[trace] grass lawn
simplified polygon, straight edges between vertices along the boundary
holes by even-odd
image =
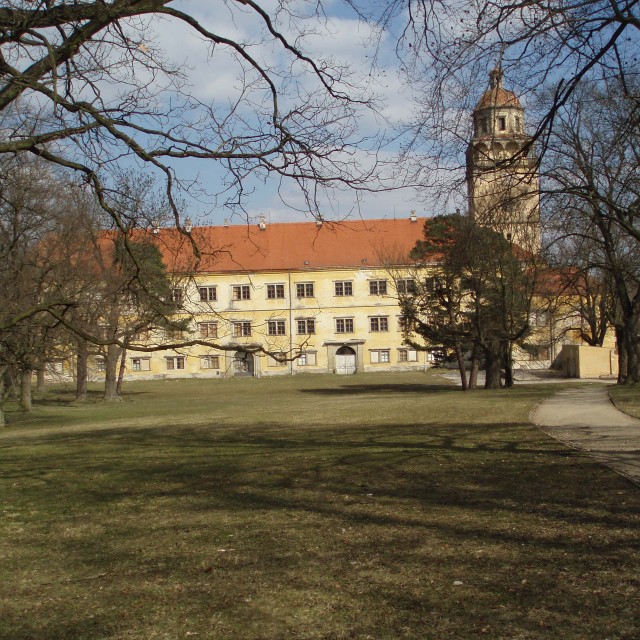
[[[617,408],[635,417],[640,418],[640,384],[629,384],[627,385],[614,385],[609,388],[609,392],[612,400]]]
[[[54,389],[37,402],[32,416],[24,416],[9,408],[10,425],[0,433],[0,637],[4,640],[120,639],[321,640],[465,640],[470,638],[552,640],[628,640],[640,638],[638,599],[640,592],[640,490],[592,460],[547,438],[527,421],[530,410],[541,399],[559,388],[555,385],[521,386],[509,391],[462,393],[434,376],[419,373],[289,377],[272,379],[154,381],[128,384],[126,403],[73,405],[70,393]]]

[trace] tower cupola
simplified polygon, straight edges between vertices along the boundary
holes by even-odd
[[[538,252],[540,245],[539,208],[539,181],[536,158],[531,139],[524,131],[524,109],[515,93],[504,88],[502,68],[497,67],[489,73],[489,86],[482,95],[473,112],[473,136],[467,151],[467,178],[469,213],[479,224],[493,228],[522,247],[534,252]]]
[[[473,113],[474,127],[474,138],[502,136],[511,136],[524,133],[524,110],[517,96],[511,91],[504,89],[503,84],[503,72],[498,66],[489,73],[489,86],[480,99]]]

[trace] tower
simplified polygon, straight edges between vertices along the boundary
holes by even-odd
[[[473,112],[473,136],[467,151],[467,179],[469,214],[478,224],[491,227],[522,248],[536,254],[540,248],[539,176],[534,148],[524,149],[531,141],[524,128],[524,110],[516,94],[503,88],[503,75],[501,69],[497,68],[490,72],[489,88],[484,93]]]

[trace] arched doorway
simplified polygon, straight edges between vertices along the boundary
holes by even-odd
[[[336,374],[352,374],[356,372],[356,353],[351,347],[343,346],[336,351],[335,361],[336,365]]]
[[[252,377],[254,374],[254,356],[250,353],[242,351],[235,352],[233,363],[234,371],[234,376],[239,377]]]

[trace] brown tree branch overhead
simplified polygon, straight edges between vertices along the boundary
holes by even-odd
[[[355,139],[358,110],[371,105],[364,90],[351,82],[350,72],[330,59],[311,57],[303,48],[313,15],[303,16],[284,5],[273,9],[253,0],[232,0],[216,3],[239,24],[251,20],[251,29],[241,37],[218,21],[212,24],[171,0],[96,0],[83,2],[10,0],[0,10],[0,126],[3,132],[0,154],[27,151],[53,162],[83,172],[99,192],[128,156],[146,164],[165,179],[168,197],[178,226],[180,213],[172,194],[191,185],[177,180],[172,161],[188,158],[215,162],[224,172],[217,193],[240,207],[246,191],[242,185],[255,173],[262,179],[271,174],[300,183],[308,210],[317,211],[317,191],[307,184],[365,187],[376,171],[375,142]],[[219,89],[228,93],[228,100],[203,97],[189,78],[188,59],[170,58],[155,26],[166,23],[201,49],[195,54],[208,61],[214,78],[221,68],[235,80]],[[360,169],[354,152],[368,145],[373,156],[367,169]]]

